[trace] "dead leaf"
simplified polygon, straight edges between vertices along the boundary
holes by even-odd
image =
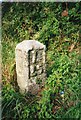
[[[66,10],[65,9],[62,13],[62,18],[64,16],[68,16],[68,11]]]
[[[54,114],[62,107],[58,106],[54,106],[52,110],[53,114]]]
[[[69,48],[69,52],[71,52],[74,48],[76,43],[73,43]]]

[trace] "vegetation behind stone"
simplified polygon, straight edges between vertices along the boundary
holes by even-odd
[[[52,2],[25,2],[27,3],[21,2],[20,3],[14,2],[3,2],[2,5],[2,119],[5,120],[31,120],[35,119],[39,120],[44,119],[59,119],[57,118],[64,119],[71,119],[69,118],[81,119],[81,84],[81,64],[80,66],[81,59],[80,55],[81,43],[81,32],[81,8],[80,6],[81,2],[76,2],[74,3],[70,2],[66,3]],[[40,89],[37,95],[33,95],[29,93],[23,95],[19,93],[19,89],[16,81],[15,60],[15,48],[18,43],[24,40],[31,40],[37,40],[41,42],[46,45],[46,51],[47,77],[46,82],[44,87]]]

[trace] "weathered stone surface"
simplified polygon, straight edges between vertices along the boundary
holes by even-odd
[[[34,94],[37,93],[37,92],[44,83],[44,82],[46,78],[46,72],[45,65],[46,67],[45,60],[45,45],[44,45],[41,43],[35,40],[24,40],[23,42],[19,43],[16,47],[15,51],[16,59],[16,65],[17,79],[18,85],[20,89],[20,90],[22,93],[30,91],[28,92],[30,92]],[[37,81],[38,79],[38,83]]]

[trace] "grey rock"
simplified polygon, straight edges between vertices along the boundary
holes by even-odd
[[[16,65],[17,79],[18,85],[20,89],[20,91],[21,93],[30,92],[33,94],[37,93],[37,92],[40,88],[39,84],[36,83],[37,78],[38,79],[44,81],[40,84],[44,84],[44,82],[46,78],[46,72],[45,74],[46,70],[45,57],[45,49],[46,51],[45,45],[44,45],[41,43],[35,40],[25,40],[23,41],[17,45],[15,51]]]

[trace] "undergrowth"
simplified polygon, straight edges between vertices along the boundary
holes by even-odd
[[[68,3],[68,14],[66,17],[62,15],[62,11],[63,13],[66,8],[66,4],[64,3],[49,3],[51,2],[45,3],[40,2],[38,3],[30,3],[32,2],[24,3],[25,2],[17,3],[16,2],[10,3],[4,3],[3,1],[2,6],[2,120],[31,120],[35,119],[39,120],[44,119],[70,119],[74,118],[77,119],[81,119],[81,71],[81,66],[80,64],[81,60],[80,53],[81,45],[80,28],[81,18],[80,11],[81,13],[80,3]],[[23,95],[19,93],[19,89],[17,85],[17,81],[15,67],[15,48],[18,43],[24,40],[25,39],[34,39],[39,41],[45,44],[46,46],[46,50],[47,78],[45,82],[45,86],[41,89],[40,90],[37,95],[33,95],[29,93]]]

